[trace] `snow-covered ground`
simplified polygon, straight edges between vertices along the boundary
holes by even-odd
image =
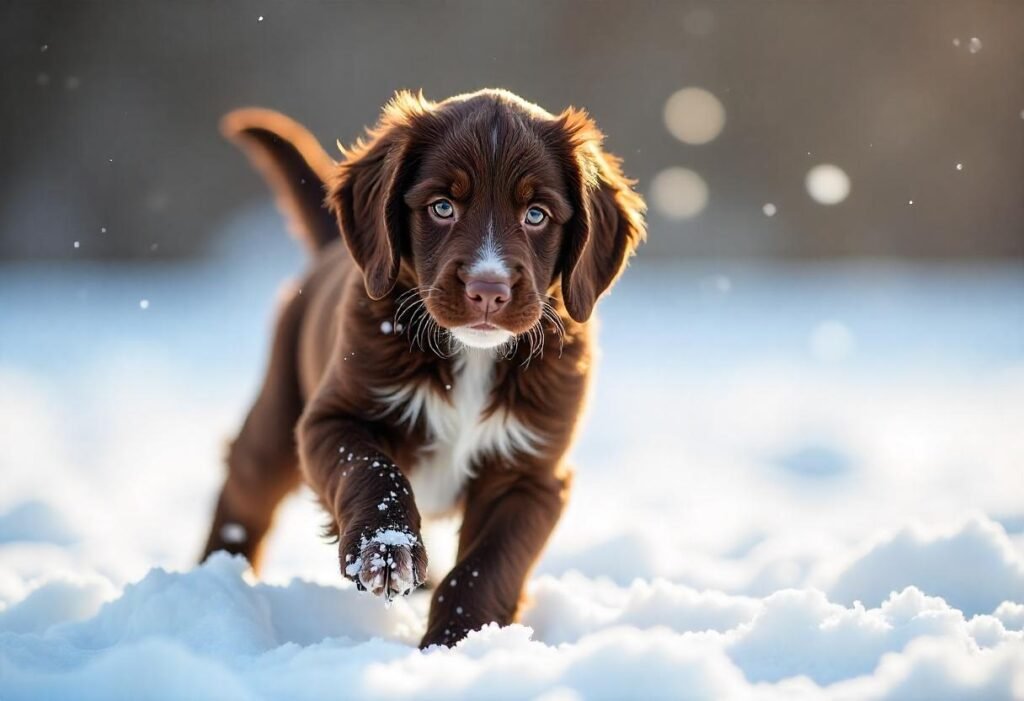
[[[474,633],[455,649],[415,650],[428,602],[420,594],[387,609],[340,578],[334,548],[317,538],[322,519],[306,493],[287,502],[271,540],[264,580],[253,582],[241,561],[221,556],[194,568],[221,475],[220,456],[258,384],[276,286],[302,264],[273,214],[259,208],[230,225],[229,245],[201,265],[29,265],[0,268],[0,699],[267,699],[390,698],[1023,699],[1024,678],[1024,270],[1002,267],[774,266],[702,263],[671,268],[640,260],[601,307],[603,360],[587,427],[574,454],[579,473],[571,506],[532,579],[522,625]],[[454,524],[441,524],[431,548],[432,566],[442,568]]]

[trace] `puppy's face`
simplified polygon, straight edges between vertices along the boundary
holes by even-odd
[[[494,347],[527,332],[540,321],[554,279],[565,228],[573,213],[566,181],[556,154],[543,140],[542,124],[534,124],[495,104],[474,111],[470,118],[458,122],[437,142],[424,145],[415,182],[403,197],[410,211],[409,233],[413,267],[429,314],[440,327],[448,330],[459,341],[471,347]]]
[[[357,144],[340,167],[328,200],[338,215],[350,251],[363,270],[368,294],[376,299],[391,293],[399,278],[412,287],[400,301],[399,309],[428,317],[463,345],[485,348],[497,347],[535,328],[545,313],[553,315],[559,292],[571,317],[583,322],[589,316],[595,300],[612,282],[643,235],[642,202],[618,169],[618,162],[600,151],[600,134],[584,113],[570,110],[557,118],[503,91],[486,91],[436,104],[402,93],[389,106],[368,142]]]

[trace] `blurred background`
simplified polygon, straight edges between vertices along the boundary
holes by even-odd
[[[1024,9],[1021,2],[909,0],[898,2],[715,1],[393,2],[141,2],[137,0],[7,0],[0,25],[0,109],[5,143],[0,178],[0,259],[161,259],[206,256],[237,208],[265,198],[256,177],[216,131],[220,115],[241,105],[279,108],[307,125],[335,155],[334,141],[352,142],[397,88],[421,89],[433,100],[484,87],[505,87],[555,112],[571,104],[589,109],[651,201],[652,236],[643,256],[670,257],[1013,259],[1024,257]]]
[[[421,89],[433,100],[488,86],[507,88],[555,112],[572,104],[590,110],[650,204],[650,240],[600,310],[603,359],[590,419],[573,458],[581,467],[576,496],[540,571],[618,578],[663,576],[692,585],[761,595],[782,586],[828,586],[830,567],[877,532],[918,521],[947,527],[966,514],[983,519],[1024,556],[1024,106],[1024,2],[979,0],[821,1],[280,2],[276,1],[7,0],[0,4],[0,434],[0,554],[19,576],[0,578],[0,602],[18,600],[43,568],[99,573],[120,584],[156,565],[190,567],[199,550],[221,473],[222,444],[237,428],[259,383],[277,288],[304,266],[256,172],[216,130],[221,114],[246,104],[276,108],[306,124],[334,154],[334,141],[353,142],[397,88]],[[305,494],[289,503],[269,554],[269,577],[302,574],[338,583],[335,552],[316,537],[322,518]],[[621,480],[624,468],[657,476],[658,490],[645,479]],[[603,507],[612,497],[621,505],[616,519]],[[18,543],[44,539],[45,553]]]

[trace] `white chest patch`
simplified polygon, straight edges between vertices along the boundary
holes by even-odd
[[[391,411],[397,411],[402,421],[412,426],[422,417],[426,426],[426,440],[410,478],[416,503],[423,516],[442,515],[454,507],[467,479],[473,476],[476,458],[488,453],[510,458],[518,452],[532,454],[536,452],[540,444],[539,436],[504,409],[500,409],[485,418],[481,415],[490,403],[495,361],[494,351],[464,347],[453,360],[455,369],[453,384],[445,397],[426,385],[392,388],[381,396]]]

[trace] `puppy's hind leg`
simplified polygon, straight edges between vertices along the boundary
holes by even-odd
[[[297,377],[296,349],[299,323],[302,315],[303,298],[296,294],[283,307],[278,320],[269,365],[262,389],[250,411],[238,436],[230,446],[227,462],[228,474],[219,496],[209,535],[201,560],[218,550],[245,556],[255,570],[259,569],[263,540],[272,523],[275,510],[283,498],[301,482],[294,429],[303,408]]]

